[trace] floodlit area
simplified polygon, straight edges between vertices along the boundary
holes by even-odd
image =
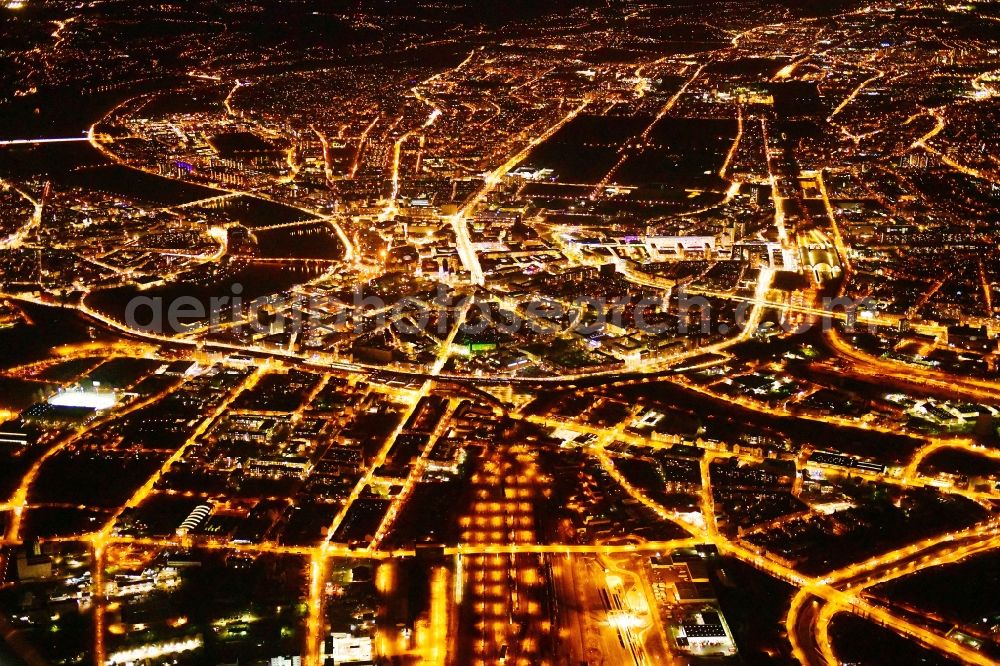
[[[1000,664],[1000,2],[692,0],[254,0],[250,2],[0,0],[0,663],[108,666],[252,665],[257,666],[587,666]]]
[[[114,391],[100,390],[70,389],[68,390],[60,391],[48,399],[48,404],[57,407],[81,408],[97,411],[102,411],[110,409],[118,403],[118,397]]]

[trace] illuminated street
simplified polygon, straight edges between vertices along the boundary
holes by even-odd
[[[285,2],[131,3],[12,0],[2,4],[0,84],[0,664],[126,666],[602,666],[1000,664],[1000,264],[1000,16],[996,3],[540,2]]]

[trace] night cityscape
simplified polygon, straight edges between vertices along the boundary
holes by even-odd
[[[419,666],[931,666],[1000,664],[1000,2],[858,0],[202,0],[0,0],[0,665]]]

